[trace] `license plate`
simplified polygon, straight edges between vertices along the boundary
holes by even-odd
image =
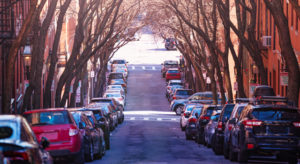
[[[40,136],[40,141],[42,137],[45,137],[49,140],[57,140],[58,136],[58,133],[56,132],[53,132],[49,133],[42,133]]]
[[[193,124],[191,124],[190,127],[195,127],[195,125]]]

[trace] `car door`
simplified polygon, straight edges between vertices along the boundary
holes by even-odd
[[[97,130],[90,121],[85,114],[84,116],[83,114],[82,118],[86,125],[86,128],[89,132],[90,133],[94,148],[94,152],[98,152],[100,151],[99,146],[100,148],[99,142],[100,144],[99,140],[100,138]]]

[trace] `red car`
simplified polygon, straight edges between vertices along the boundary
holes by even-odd
[[[166,81],[172,80],[181,79],[181,75],[179,69],[177,68],[170,68],[166,73]]]
[[[50,152],[51,156],[54,158],[68,158],[72,159],[76,163],[84,164],[83,136],[79,133],[79,129],[76,124],[72,115],[68,110],[64,109],[41,109],[35,110],[25,112],[24,116],[30,124],[33,131],[37,137],[39,143],[41,141],[42,137],[46,137],[50,142],[50,146],[46,150]]]

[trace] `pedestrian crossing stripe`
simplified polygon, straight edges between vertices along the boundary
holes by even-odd
[[[143,117],[125,117],[125,120],[130,121],[156,121],[161,122],[166,121],[175,122],[179,122],[179,118],[159,118]]]

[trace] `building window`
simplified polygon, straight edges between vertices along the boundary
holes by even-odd
[[[265,35],[268,36],[268,11],[266,6],[265,9]]]
[[[260,10],[261,6],[260,0],[258,0],[258,12],[257,16],[258,14],[257,25],[257,40],[260,40],[260,18],[261,20],[260,15],[261,11],[260,13],[261,8]]]
[[[274,21],[273,28],[273,50],[277,49],[276,48],[276,28],[275,23]]]

